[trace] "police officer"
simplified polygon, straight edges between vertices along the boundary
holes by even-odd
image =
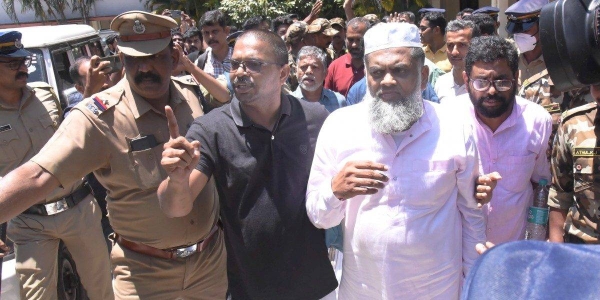
[[[82,180],[82,176],[78,176],[58,187],[58,185],[48,189],[44,195],[39,197],[29,197],[25,194],[18,196],[16,200],[29,203],[18,209],[21,214],[10,220],[8,227],[8,237],[14,242],[16,257],[16,271],[19,276],[22,299],[57,299],[57,285],[58,271],[57,258],[60,240],[64,241],[76,263],[79,275],[90,299],[109,299],[113,296],[109,265],[108,253],[100,225],[101,212],[88,187]],[[29,67],[31,63],[31,54],[22,48],[21,40],[22,34],[16,31],[0,32],[0,176],[4,176],[11,171],[24,164],[37,154],[56,131],[60,123],[61,107],[51,87],[45,83],[27,83]]]
[[[485,6],[473,11],[473,15],[481,14],[485,14],[490,16],[495,22],[495,25],[496,33],[500,23],[498,20],[499,10],[497,7],[491,6]]]
[[[600,240],[600,232],[598,228],[600,213],[598,209],[600,205],[600,201],[596,195],[600,192],[600,186],[598,179],[600,172],[600,152],[596,130],[599,123],[597,112],[600,99],[600,85],[591,86],[591,93],[596,101],[570,110],[564,113],[554,143],[551,163],[553,179],[548,202],[550,207],[549,226],[549,237],[552,242],[564,242],[598,244]]]
[[[290,67],[290,74],[284,86],[284,92],[289,94],[297,88],[298,84],[298,80],[296,76],[296,67],[297,55],[300,49],[305,46],[311,44],[312,46],[312,37],[307,36],[307,23],[300,21],[292,23],[288,28],[284,40],[288,49],[288,64]]]
[[[335,52],[331,49],[328,48],[333,38],[338,32],[338,30],[334,29],[328,19],[322,18],[318,18],[313,21],[307,27],[307,34],[312,37],[312,41],[311,46],[315,46],[326,52],[327,56],[327,67],[335,57]]]
[[[200,102],[194,91],[196,84],[192,81],[173,79],[169,76],[180,60],[180,52],[172,45],[170,31],[178,25],[172,18],[133,10],[117,16],[111,23],[111,29],[120,33],[119,49],[125,70],[125,78],[116,85],[85,99],[73,109],[54,137],[38,155],[2,179],[0,183],[0,221],[20,212],[26,206],[21,202],[32,202],[46,194],[57,185],[66,186],[91,171],[106,189],[109,218],[115,233],[111,254],[114,292],[117,299],[224,299],[227,290],[226,261],[222,232],[217,225],[219,206],[212,183],[197,198],[190,213],[184,217],[168,218],[160,209],[156,193],[157,186],[167,175],[159,165],[164,143],[169,140],[169,130],[165,113],[165,105],[169,105],[180,121],[178,129],[183,135],[194,118],[203,114]],[[205,87],[210,90],[220,89],[226,91],[226,87],[216,82]],[[29,197],[18,197],[25,194]]]
[[[519,60],[518,96],[542,105],[552,116],[553,120],[553,132],[557,132],[556,131],[560,118],[561,109],[560,105],[563,99],[562,93],[555,89],[548,73],[542,53],[542,47],[540,40],[539,15],[542,7],[549,2],[546,0],[521,0],[510,6],[505,12],[507,16],[508,20],[506,27],[506,31],[512,35],[520,53]],[[550,141],[554,138],[551,136]]]

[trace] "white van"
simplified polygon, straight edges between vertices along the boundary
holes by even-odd
[[[29,69],[29,82],[41,81],[49,83],[54,89],[60,98],[61,104],[66,105],[68,93],[74,92],[74,84],[71,80],[69,74],[69,67],[74,63],[76,59],[84,55],[90,56],[97,55],[101,57],[105,56],[100,36],[96,30],[92,27],[87,25],[83,25],[69,24],[71,25],[41,26],[27,27],[8,29],[6,30],[15,30],[22,33],[22,43],[25,48],[33,54],[32,59],[32,63]]]
[[[22,43],[25,49],[32,53],[32,63],[28,70],[29,74],[28,82],[42,81],[52,85],[64,109],[68,103],[68,97],[70,93],[76,92],[69,74],[69,67],[74,63],[76,59],[84,55],[90,56],[94,55],[105,56],[100,36],[96,30],[89,25],[69,25],[45,26],[25,27],[4,29],[1,31],[18,31],[22,33]],[[87,298],[76,271],[76,266],[64,244],[61,241],[58,253],[58,299],[78,300]],[[14,252],[3,258],[0,300],[19,300],[19,281],[15,273],[15,265]],[[7,244],[12,247],[11,243],[7,240]]]

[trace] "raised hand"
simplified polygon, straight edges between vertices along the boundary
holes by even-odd
[[[358,195],[363,195],[374,194],[380,189],[384,188],[384,183],[388,181],[388,177],[381,172],[389,170],[386,165],[369,161],[351,161],[346,163],[342,170],[332,179],[332,190],[334,195],[341,200],[346,200]]]
[[[182,182],[187,183],[190,175],[192,171],[198,163],[200,156],[199,148],[201,144],[197,141],[190,142],[184,137],[180,136],[178,124],[175,116],[170,106],[165,106],[165,113],[167,117],[170,139],[164,146],[161,162],[162,167],[165,169],[171,181]]]
[[[103,86],[107,84],[108,74],[108,68],[111,62],[107,61],[101,61],[99,56],[95,55],[91,57],[88,71],[86,77],[86,81],[83,93],[84,97],[88,97],[102,90]]]

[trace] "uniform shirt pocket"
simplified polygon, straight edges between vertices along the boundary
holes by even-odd
[[[0,162],[5,163],[15,161],[18,157],[11,144],[11,142],[20,139],[17,133],[14,129],[10,129],[2,132],[0,132]]]
[[[136,181],[141,189],[146,190],[158,187],[162,180],[166,177],[166,173],[160,164],[160,160],[162,156],[163,145],[159,144],[153,148],[130,152],[130,156],[131,166],[135,174]]]
[[[430,161],[424,160],[414,160],[412,163],[412,172],[408,173],[410,183],[409,194],[406,200],[406,205],[415,208],[427,208],[442,205],[437,199],[444,195],[449,194],[451,190],[455,188],[456,184],[456,173],[457,167],[453,159],[447,160],[434,160]]]

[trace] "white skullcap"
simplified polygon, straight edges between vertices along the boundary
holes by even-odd
[[[413,24],[403,23],[380,23],[368,30],[364,37],[365,55],[380,50],[399,47],[422,47],[420,36],[420,32],[417,26]]]

